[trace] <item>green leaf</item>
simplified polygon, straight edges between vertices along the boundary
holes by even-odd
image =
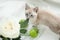
[[[20,38],[22,37],[20,36],[19,37],[12,39],[14,40],[22,40]]]
[[[0,36],[2,39],[3,40],[10,40],[10,38],[6,38],[2,36]],[[12,38],[12,40],[20,40],[21,36],[20,36],[16,38]]]
[[[26,29],[22,29],[21,28],[20,33],[24,34],[28,31]]]
[[[3,37],[1,34],[0,36],[2,39],[3,40],[11,40],[9,38]]]
[[[2,40],[11,40],[8,38],[2,38]]]
[[[23,19],[22,18],[19,22],[20,25],[22,23],[26,20]]]
[[[23,19],[19,21],[20,27],[23,28],[27,28],[29,20],[28,19],[24,20]]]

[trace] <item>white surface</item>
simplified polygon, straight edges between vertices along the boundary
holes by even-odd
[[[25,13],[24,6],[26,6],[24,5],[25,4],[25,2],[20,2],[20,1],[8,1],[0,4],[0,18],[1,20],[0,20],[0,23],[3,20],[7,17],[7,18],[14,18],[18,20],[18,19],[25,18],[24,12]],[[38,39],[34,39],[34,40],[58,40],[58,36],[52,32],[48,28],[45,28],[46,30],[44,32],[40,37],[38,37]],[[36,5],[42,7],[44,10],[49,10],[54,13],[55,12],[55,13],[59,13],[57,15],[59,15],[60,12],[58,12],[60,9],[56,7],[54,8],[54,7],[52,7],[51,5],[48,5],[46,3],[44,4],[44,2],[41,2],[40,5]],[[30,40],[30,38],[29,37],[23,37],[23,40]],[[37,3],[34,2],[33,3],[31,3],[32,1],[30,2],[32,6],[35,3],[35,4],[38,4],[38,2],[36,1]],[[29,3],[29,2],[28,2]],[[43,5],[42,4],[43,4]]]

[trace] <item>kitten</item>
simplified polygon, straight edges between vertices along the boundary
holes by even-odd
[[[26,17],[30,20],[29,21],[35,25],[43,24],[47,26],[54,32],[60,35],[60,18],[58,18],[47,12],[39,9],[38,7],[34,8],[30,8],[26,3],[26,9],[25,7],[26,13],[25,12]]]

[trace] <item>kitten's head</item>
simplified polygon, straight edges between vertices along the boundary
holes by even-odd
[[[38,7],[33,8],[29,6],[26,4],[25,11],[26,18],[32,21],[35,21],[37,17]]]

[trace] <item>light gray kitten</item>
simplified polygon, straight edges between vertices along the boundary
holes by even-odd
[[[54,16],[51,14],[45,11],[41,10],[37,7],[36,8],[32,8],[30,7],[26,4],[25,10],[26,10],[25,16],[26,14],[26,16],[31,22],[32,23],[35,25],[43,24],[49,27],[51,30],[59,35],[60,35],[60,18],[58,18],[55,16]]]

